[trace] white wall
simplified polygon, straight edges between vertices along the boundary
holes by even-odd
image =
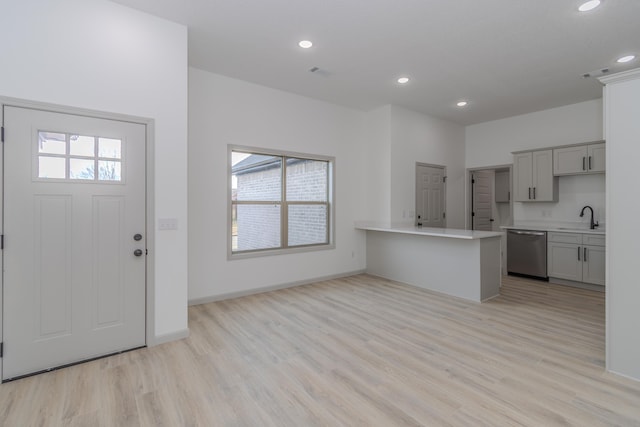
[[[599,140],[603,139],[602,110],[602,99],[584,102],[470,126],[466,127],[466,167],[470,168],[508,164],[513,162],[512,151],[532,149]],[[590,176],[572,176],[559,178],[559,203],[514,203],[514,222],[531,221],[578,222],[589,220],[578,216],[583,205],[591,205],[596,212],[596,219],[605,222],[605,175],[592,175]]]
[[[364,113],[323,102],[191,68],[189,74],[189,300],[201,301],[329,276],[363,270],[365,266],[365,237],[363,232],[354,229],[354,222],[365,215],[365,192]],[[227,144],[249,146],[331,156],[335,156],[336,198],[336,249],[227,261]]]
[[[367,209],[362,220],[391,222],[391,105],[387,105],[369,112],[365,116],[364,130],[365,134],[365,147],[363,151],[366,159],[366,180],[365,189]]]
[[[447,228],[464,228],[465,127],[396,106],[391,106],[391,185],[390,189],[391,203],[391,222],[413,223],[413,218],[409,218],[408,212],[415,211],[415,168],[416,162],[446,166],[447,175],[446,196]]]
[[[155,119],[155,213],[158,218],[177,218],[181,228],[177,231],[156,233],[155,247],[149,248],[155,258],[155,338],[160,339],[187,332],[187,202],[186,198],[187,112],[187,31],[185,27],[141,13],[105,0],[30,0],[4,2],[0,16],[0,59],[0,96],[22,99],[145,117]]]
[[[640,342],[638,330],[640,323],[640,288],[637,265],[640,252],[640,222],[638,218],[640,211],[640,198],[634,188],[640,149],[639,139],[640,131],[640,68],[634,72],[606,77],[605,102],[607,150],[607,209],[610,220],[607,235],[607,368],[613,371],[640,380]]]

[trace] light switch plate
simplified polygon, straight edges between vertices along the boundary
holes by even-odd
[[[158,230],[178,230],[178,222],[177,218],[162,218],[158,219]]]

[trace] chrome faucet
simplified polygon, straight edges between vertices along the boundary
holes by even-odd
[[[588,208],[591,212],[590,225],[590,229],[594,230],[595,228],[599,226],[598,222],[594,222],[594,213],[593,208],[587,205],[583,207],[579,216],[582,217],[584,216],[584,210]]]

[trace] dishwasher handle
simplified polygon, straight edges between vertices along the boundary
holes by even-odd
[[[530,231],[510,230],[509,229],[508,233],[519,235],[523,235],[540,236],[545,236],[547,232]]]

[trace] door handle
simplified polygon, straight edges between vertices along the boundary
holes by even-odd
[[[134,241],[140,241],[142,239],[142,235],[138,233],[133,236]]]
[[[590,171],[592,168],[592,156],[589,156],[588,161],[588,165]]]
[[[578,247],[578,261],[582,260],[581,259],[581,249],[582,248]]]
[[[585,157],[583,157],[582,162],[582,167],[583,171],[586,170],[585,163]]]
[[[587,249],[585,246],[583,249],[583,261],[586,262],[587,262]]]
[[[529,187],[528,190],[529,191],[528,198],[531,199],[532,199],[531,194],[531,187]]]
[[[533,187],[533,198],[535,201],[536,197],[536,187]]]
[[[142,256],[143,252],[141,249],[137,249],[132,253],[137,257],[138,257]]]

